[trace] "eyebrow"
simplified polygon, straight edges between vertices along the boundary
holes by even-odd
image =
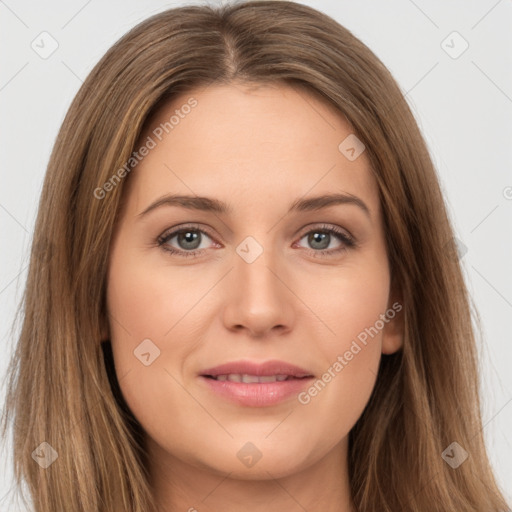
[[[232,209],[225,203],[216,199],[207,197],[183,195],[167,195],[158,199],[136,216],[140,218],[152,211],[163,206],[180,206],[187,209],[224,214],[232,213]],[[370,211],[367,205],[358,197],[351,194],[339,194],[328,194],[307,198],[300,198],[293,202],[289,208],[288,213],[297,212],[314,211],[336,205],[345,204],[354,205],[360,208],[370,218]]]

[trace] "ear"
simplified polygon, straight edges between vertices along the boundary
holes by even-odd
[[[385,315],[387,320],[383,329],[382,336],[382,354],[392,354],[402,348],[404,335],[404,308],[401,293],[398,292],[397,288],[393,286],[390,296],[387,309]]]

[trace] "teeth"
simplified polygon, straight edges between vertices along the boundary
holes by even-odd
[[[255,376],[247,375],[248,374],[243,374],[242,377],[242,382],[247,383],[258,383],[259,381],[259,377]]]
[[[259,382],[264,382],[262,383],[269,382],[274,382],[277,380],[281,381],[286,379],[278,379],[277,376],[260,376],[259,378]],[[283,376],[278,376],[281,377]]]
[[[259,383],[280,382],[284,381],[290,376],[286,375],[257,376],[245,374],[228,374],[226,375],[219,375],[213,378],[219,381],[228,381],[242,383]]]

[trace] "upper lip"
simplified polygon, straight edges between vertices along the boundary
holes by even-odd
[[[258,362],[243,360],[226,363],[210,368],[201,371],[200,374],[204,376],[210,376],[215,377],[219,375],[236,374],[243,374],[257,376],[262,376],[285,375],[296,377],[313,377],[312,373],[305,369],[283,361],[277,360],[272,360],[264,362]]]

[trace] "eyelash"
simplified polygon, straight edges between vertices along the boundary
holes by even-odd
[[[348,250],[357,246],[356,242],[354,238],[338,228],[328,225],[322,225],[303,233],[299,240],[311,233],[324,233],[334,235],[343,245],[335,249],[327,249],[317,250],[311,249],[307,250],[312,253],[314,257],[323,256],[332,256]],[[206,249],[198,249],[190,251],[180,250],[174,249],[167,245],[167,242],[181,233],[196,231],[206,235],[213,240],[213,238],[208,232],[196,225],[188,225],[170,232],[166,232],[159,236],[157,240],[157,245],[167,252],[182,257],[196,257]]]

